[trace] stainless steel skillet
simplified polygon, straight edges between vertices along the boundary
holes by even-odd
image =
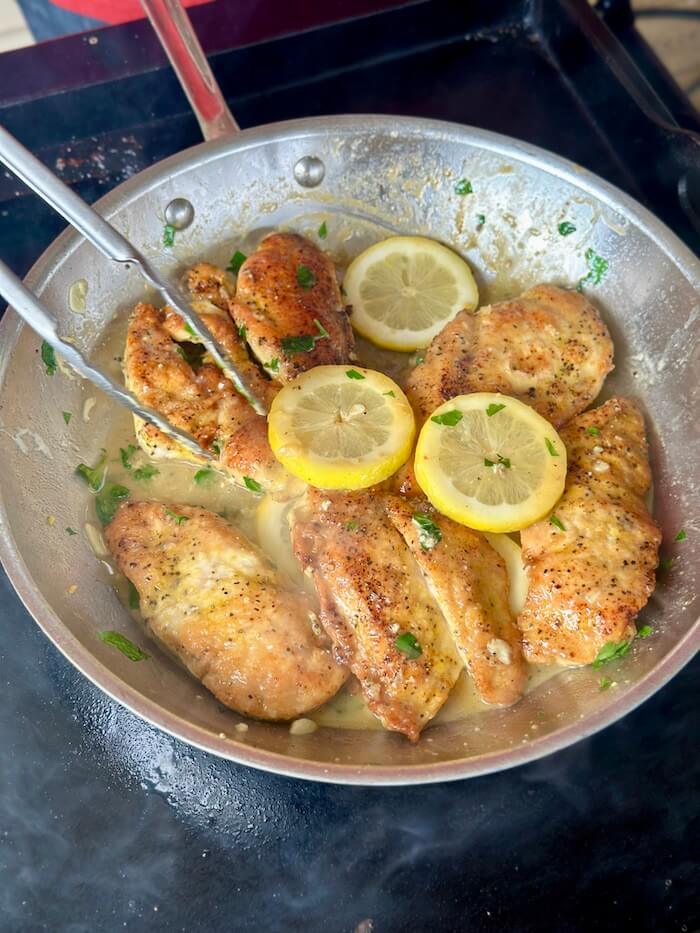
[[[107,693],[159,727],[213,753],[273,771],[315,779],[363,783],[412,783],[446,780],[509,767],[567,745],[617,719],[656,690],[691,657],[698,644],[697,595],[699,517],[698,454],[700,429],[694,415],[699,399],[700,264],[667,228],[625,195],[570,163],[530,146],[482,131],[433,121],[361,116],[323,118],[264,127],[212,141],[171,158],[117,188],[97,208],[169,273],[202,256],[227,257],[250,233],[283,223],[305,232],[327,219],[330,247],[341,263],[388,230],[425,233],[449,243],[469,259],[477,273],[485,301],[543,280],[572,285],[585,274],[587,248],[608,259],[609,273],[591,295],[606,317],[615,338],[618,365],[605,390],[634,395],[647,410],[655,473],[655,511],[665,531],[664,553],[675,559],[642,618],[656,630],[606,673],[617,685],[601,694],[596,671],[569,671],[537,689],[513,709],[493,711],[427,731],[417,747],[392,734],[319,729],[307,736],[291,736],[287,728],[251,722],[245,734],[232,729],[239,718],[223,711],[185,672],[154,648],[150,661],[134,664],[96,639],[96,631],[113,627],[140,641],[142,636],[113,593],[83,534],[66,536],[65,527],[82,528],[85,492],[71,476],[76,463],[93,458],[108,434],[109,408],[98,400],[88,423],[80,415],[93,392],[62,373],[46,377],[38,358],[38,341],[9,311],[0,327],[0,557],[19,595],[44,631],[74,664]],[[30,272],[28,283],[56,311],[62,331],[88,353],[95,348],[114,313],[143,296],[143,285],[135,271],[112,266],[76,235],[69,233],[59,237]],[[196,209],[193,224],[178,233],[171,252],[161,246],[165,207],[180,196]],[[87,281],[86,313],[70,310],[71,286]],[[465,197],[454,193],[456,179],[470,179],[474,193]],[[576,234],[561,238],[556,225],[565,218],[577,226]],[[310,189],[308,167],[326,170],[320,183]],[[681,526],[686,529],[686,541],[672,542]],[[61,411],[76,413],[67,427]]]

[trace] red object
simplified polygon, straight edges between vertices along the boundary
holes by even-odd
[[[50,0],[52,5],[76,14],[86,16],[100,21],[110,25],[118,24],[145,18],[145,14],[139,0]],[[182,0],[184,7],[191,7],[213,2],[213,0]]]

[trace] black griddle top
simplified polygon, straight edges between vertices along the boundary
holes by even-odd
[[[696,931],[700,925],[698,890],[699,785],[697,660],[641,708],[594,737],[536,763],[508,772],[448,785],[400,789],[364,789],[316,785],[266,775],[210,757],[160,733],[101,695],[44,638],[1,575],[0,602],[3,697],[0,724],[0,928],[4,931],[322,931],[601,931]],[[697,143],[677,128],[700,129],[696,116],[634,30],[623,3],[608,2],[609,16],[624,47],[582,0],[405,4],[359,19],[379,3],[337,0],[314,12],[273,0],[195,7],[192,17],[240,125],[332,112],[384,112],[423,115],[473,124],[526,139],[576,160],[644,201],[697,250],[700,239],[676,196],[680,177],[697,170]],[[147,25],[140,23],[99,31],[95,45],[79,35],[1,57],[0,120],[91,201],[148,164],[199,141],[197,125]],[[0,171],[0,254],[23,273],[62,227],[61,221]]]

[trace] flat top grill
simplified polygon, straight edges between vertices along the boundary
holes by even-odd
[[[212,758],[152,729],[97,691],[58,654],[27,615],[4,576],[0,575],[4,701],[0,715],[0,913],[2,930],[296,930],[577,930],[692,931],[700,926],[691,847],[691,829],[697,825],[700,764],[692,740],[700,733],[696,690],[700,661],[690,665],[644,706],[604,732],[550,757],[516,770],[450,785],[378,790],[314,785],[263,774]],[[659,215],[698,252],[700,237],[692,207],[698,179],[698,117],[633,28],[626,2],[607,2],[607,25],[581,0],[385,3],[381,12],[368,0],[334,0],[322,14],[294,11],[295,4],[249,0],[194,8],[191,16],[241,126],[338,111],[418,114],[473,124],[528,140],[569,157],[628,191]],[[69,38],[3,56],[0,121],[90,201],[144,167],[200,140],[196,122],[146,23],[136,23]],[[0,172],[0,253],[22,274],[61,229],[61,220]]]

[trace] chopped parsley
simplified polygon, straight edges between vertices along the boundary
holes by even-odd
[[[497,461],[493,461],[487,458],[484,459],[484,465],[488,467],[502,466],[507,469],[511,469],[511,463],[510,459],[506,457],[502,457],[502,455],[498,454]]]
[[[558,457],[559,455],[557,451],[553,442],[549,438],[545,438],[545,442],[547,449],[549,453],[552,457]]]
[[[470,180],[464,178],[460,178],[456,183],[454,187],[455,193],[462,196],[467,195],[473,193],[473,188]]]
[[[263,364],[264,368],[265,368],[275,373],[279,371],[279,358],[274,358],[267,363]]]
[[[53,348],[48,342],[44,340],[41,345],[41,359],[45,366],[46,374],[50,376],[54,375],[57,369],[57,365],[55,356],[55,352]]]
[[[128,603],[129,607],[133,610],[138,610],[140,605],[140,600],[138,592],[131,580],[128,580]]]
[[[236,250],[232,256],[226,269],[234,274],[238,274],[241,267],[247,258],[246,254],[242,253],[240,250]]]
[[[423,364],[425,360],[425,355],[421,353],[417,353],[415,356],[414,361],[414,366],[417,366]]]
[[[243,479],[244,484],[247,489],[256,493],[262,493],[263,489],[262,485],[254,479],[248,476],[244,476]]]
[[[397,636],[395,640],[395,647],[405,655],[409,660],[417,659],[422,653],[422,648],[413,634],[408,631]]]
[[[314,323],[318,330],[320,336],[315,339],[330,338],[330,334],[320,322],[318,319],[314,319]]]
[[[626,639],[618,643],[612,642],[606,643],[601,649],[592,664],[593,669],[597,669],[604,664],[622,657],[629,651],[631,642]]]
[[[281,345],[283,352],[287,355],[300,352],[307,352],[314,349],[316,337],[309,335],[304,335],[300,336],[281,337]]]
[[[209,467],[199,470],[195,473],[193,478],[195,483],[198,485],[203,485],[211,481],[214,477],[214,471]]]
[[[63,420],[67,426],[70,422],[72,418],[72,413],[68,411],[63,411],[62,414]]]
[[[648,624],[643,624],[637,631],[637,638],[645,638],[651,635],[653,632],[652,626]]]
[[[74,529],[70,527],[66,527],[65,531],[69,536],[73,536],[77,535],[77,533]]]
[[[175,235],[176,231],[174,226],[170,224],[165,224],[163,231],[163,245],[166,247],[172,247],[174,244]]]
[[[131,470],[132,466],[130,460],[131,456],[137,451],[137,447],[129,443],[126,449],[120,447],[120,459],[122,464],[125,469]]]
[[[351,520],[345,523],[344,528],[348,531],[355,531],[359,528],[357,521]]]
[[[564,221],[558,224],[558,231],[561,236],[568,236],[576,231],[576,226],[572,223],[568,221]]]
[[[687,536],[687,535],[684,529],[681,529],[676,535],[674,539],[674,541],[680,542],[686,540]]]
[[[317,232],[320,239],[325,239],[327,236],[327,226],[326,221],[323,221],[319,227]]]
[[[486,410],[487,417],[491,417],[505,408],[505,404],[495,403],[490,403]]]
[[[347,378],[355,380],[364,380],[366,377],[355,369],[347,370],[345,374]]]
[[[189,520],[189,516],[180,515],[166,508],[165,512],[166,516],[174,521],[178,526]]]
[[[479,230],[483,228],[485,224],[486,220],[485,214],[481,213],[477,215],[477,222],[476,229]]]
[[[396,396],[393,390],[390,390],[382,394],[385,396],[388,396],[393,398],[397,397]]]
[[[313,287],[316,283],[316,276],[312,269],[305,265],[302,264],[297,267],[296,279],[297,277],[297,282],[301,288],[307,290]]]
[[[673,558],[669,557],[664,557],[659,560],[658,569],[662,571],[670,570],[672,566],[673,562]]]
[[[246,338],[247,333],[247,329],[246,325],[240,325],[238,328],[238,336],[243,340],[247,339]]]
[[[436,546],[442,538],[442,532],[438,526],[429,515],[419,512],[414,512],[412,518],[413,524],[419,529],[418,538],[420,546],[424,550],[430,550]]]
[[[599,691],[603,692],[611,687],[613,682],[610,678],[604,676],[599,679]]]
[[[95,507],[97,516],[102,525],[105,526],[111,522],[121,501],[129,497],[130,493],[129,489],[123,485],[110,482],[106,484],[100,492],[96,495],[95,502]]]
[[[431,417],[431,421],[437,424],[447,426],[454,426],[460,422],[463,417],[463,413],[457,409],[453,409],[442,414],[433,416]]]
[[[91,490],[97,492],[102,488],[106,473],[106,455],[104,452],[94,467],[90,467],[83,463],[79,464],[75,471],[75,473],[83,478],[88,484]]]
[[[196,337],[196,333],[192,326],[189,323],[185,322],[184,327],[185,331],[190,335],[194,337]]]
[[[560,530],[565,532],[565,527],[559,518],[553,513],[549,516],[549,522]]]
[[[582,277],[577,284],[577,291],[582,291],[584,286],[588,284],[595,286],[599,285],[607,273],[609,266],[609,262],[598,254],[591,248],[586,250],[585,257],[589,270],[586,276]]]
[[[586,428],[586,433],[591,436],[597,436],[601,433],[599,428],[594,426],[591,426]]]
[[[132,661],[139,661],[147,659],[150,656],[125,636],[115,631],[102,631],[97,634],[101,641],[117,649]]]
[[[134,478],[138,481],[147,481],[159,474],[159,470],[151,464],[146,464],[146,465],[136,468],[133,473]]]
[[[221,451],[221,445],[219,441],[216,440],[211,443],[211,448],[216,455],[220,457]]]

